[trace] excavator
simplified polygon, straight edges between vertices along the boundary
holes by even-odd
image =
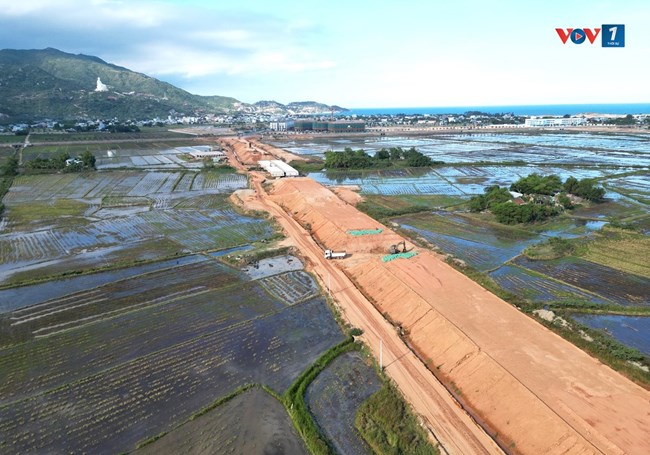
[[[407,251],[405,240],[397,244],[391,245],[389,249],[389,254],[394,254],[403,253]],[[402,247],[400,251],[400,246]]]

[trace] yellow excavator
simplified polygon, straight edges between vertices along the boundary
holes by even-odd
[[[389,254],[394,254],[403,253],[407,251],[405,240],[397,244],[391,245],[389,249]],[[401,249],[400,251],[400,247],[401,245]]]

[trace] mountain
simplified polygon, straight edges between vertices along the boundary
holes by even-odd
[[[199,96],[148,76],[104,61],[98,57],[66,53],[52,48],[41,50],[0,50],[0,123],[13,123],[47,118],[60,120],[73,119],[117,118],[122,119],[150,119],[156,117],[166,117],[171,113],[194,115],[245,112],[250,113],[263,113],[284,115],[321,113],[330,112],[332,107],[314,102],[292,103],[286,106],[273,101],[263,101],[253,104],[242,103],[234,98],[222,96]],[[335,106],[335,113],[344,110]]]

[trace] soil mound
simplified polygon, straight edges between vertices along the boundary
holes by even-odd
[[[498,437],[503,446],[514,453],[545,454],[580,454],[584,453],[645,454],[650,446],[650,393],[594,359],[518,310],[487,291],[427,250],[418,250],[419,255],[406,259],[402,257],[386,263],[381,261],[388,247],[401,241],[401,237],[344,202],[323,186],[310,179],[302,178],[278,181],[274,186],[271,197],[309,231],[322,247],[351,252],[353,257],[336,262],[375,306],[393,322],[432,372],[438,376],[479,421]],[[380,234],[355,237],[348,234],[348,229],[383,229]]]

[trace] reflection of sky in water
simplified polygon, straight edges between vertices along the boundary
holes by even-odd
[[[489,232],[485,232],[479,236],[482,240],[471,240],[418,228],[407,224],[399,224],[402,228],[416,233],[440,248],[445,252],[463,260],[469,265],[483,271],[493,269],[521,253],[527,246],[538,241],[538,237],[527,240],[510,240],[499,237]]]
[[[549,302],[561,300],[568,297],[577,297],[595,303],[602,304],[611,303],[592,294],[583,291],[573,286],[553,280],[530,274],[520,268],[507,265],[505,265],[490,273],[490,277],[496,281],[501,287],[508,291],[534,301],[543,302]]]
[[[308,175],[317,181],[326,185],[357,185],[361,187],[362,193],[391,195],[402,194],[439,194],[463,196],[469,196],[483,193],[485,188],[492,185],[508,186],[520,178],[535,172],[542,174],[557,174],[563,180],[572,175],[579,179],[605,176],[605,171],[590,169],[566,169],[551,167],[519,166],[511,166],[503,167],[495,166],[477,167],[469,166],[467,167],[440,167],[425,170],[349,171],[315,172]]]
[[[574,319],[580,323],[592,328],[603,330],[625,345],[635,348],[644,353],[645,355],[650,356],[650,317],[642,317],[611,315],[573,315]]]
[[[298,154],[321,155],[328,150],[341,150],[346,147],[365,150],[371,154],[382,148],[401,147],[405,149],[413,147],[437,160],[453,163],[480,161],[501,162],[524,161],[528,163],[558,163],[626,165],[650,165],[650,140],[629,136],[606,136],[585,134],[567,135],[560,134],[544,135],[481,134],[477,135],[461,135],[427,138],[383,137],[359,137],[346,139],[322,137],[305,140],[288,139],[280,141],[274,141],[273,144]],[[588,150],[593,149],[608,149],[607,153],[600,150]]]

